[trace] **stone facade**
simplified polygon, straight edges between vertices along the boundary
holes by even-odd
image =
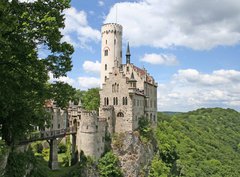
[[[77,128],[76,144],[77,146],[78,152],[83,151],[87,155],[94,157],[97,159],[103,154],[105,143],[105,136],[123,132],[132,132],[138,128],[138,121],[144,116],[148,118],[154,125],[157,121],[157,84],[152,76],[148,73],[146,69],[141,69],[133,64],[130,59],[130,49],[128,44],[126,55],[126,64],[122,64],[122,25],[112,23],[103,25],[102,30],[102,44],[101,51],[102,55],[101,64],[101,79],[100,102],[99,113],[91,111],[87,111],[82,108],[81,103],[77,105],[70,103],[67,111],[68,117],[68,126]],[[58,123],[52,123],[52,128],[59,128]],[[62,115],[56,111],[53,111],[54,114]]]

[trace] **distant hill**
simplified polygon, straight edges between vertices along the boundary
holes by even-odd
[[[169,115],[173,115],[181,113],[182,113],[184,112],[180,112],[166,111],[163,111],[158,113],[161,113]]]
[[[240,113],[231,109],[212,108],[206,109],[204,108],[186,113],[178,113],[178,114],[170,112],[158,113],[158,119],[159,123],[156,132],[156,137],[159,150],[159,153],[153,162],[152,169],[155,175],[185,176],[207,177],[212,176],[216,177],[221,176],[232,176],[236,177],[240,176],[240,170],[239,166],[240,162]]]

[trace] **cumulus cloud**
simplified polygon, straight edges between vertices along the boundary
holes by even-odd
[[[65,17],[65,27],[62,31],[63,36],[64,34],[63,40],[69,42],[75,46],[76,47],[85,48],[90,50],[92,49],[88,43],[91,42],[96,42],[100,41],[101,36],[100,31],[96,30],[89,26],[87,19],[87,14],[83,11],[79,11],[73,7],[69,8],[64,11]]]
[[[83,67],[84,71],[88,73],[93,73],[100,74],[100,69],[101,65],[99,61],[96,61],[94,62],[86,60],[85,62],[84,60]]]
[[[52,73],[49,73],[49,82],[53,82],[60,81],[66,83],[67,83],[73,87],[81,90],[86,90],[92,88],[100,87],[100,78],[96,77],[93,77],[83,76],[73,79],[75,78],[71,78],[67,76],[58,78],[54,78]]]
[[[167,65],[174,65],[178,64],[178,62],[175,56],[170,54],[158,54],[152,53],[150,54],[146,54],[139,60],[152,64]]]
[[[79,87],[81,90],[86,90],[90,88],[100,87],[100,78],[94,77],[78,77],[78,81]]]
[[[195,109],[202,107],[216,107],[231,108],[235,109],[239,111],[240,101],[240,71],[232,70],[218,70],[214,71],[210,74],[202,73],[194,69],[187,69],[185,70],[179,70],[177,73],[173,75],[172,79],[169,83],[159,84],[158,89],[158,109],[162,111],[170,110],[171,111],[187,111]]]
[[[124,26],[124,38],[129,41],[135,46],[140,46],[149,45],[149,46],[165,48],[177,46],[182,46],[200,50],[210,49],[222,45],[232,45],[240,43],[240,6],[238,0],[205,1],[193,0],[192,1],[186,0],[163,0],[159,1],[155,0],[141,0],[143,1],[131,2],[121,2],[114,5],[111,9],[104,22],[115,22],[115,10],[117,5],[118,11],[118,22]]]

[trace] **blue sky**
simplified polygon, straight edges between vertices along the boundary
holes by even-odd
[[[158,83],[158,111],[187,111],[203,107],[215,107],[232,108],[240,111],[240,2],[237,0],[205,0],[201,1],[197,0],[134,0],[123,1],[103,0],[71,0],[72,8],[65,10],[66,20],[66,27],[62,32],[64,36],[63,40],[67,41],[75,46],[75,52],[72,57],[73,65],[73,69],[67,76],[59,79],[83,90],[93,87],[98,87],[100,82],[100,65],[101,37],[100,32],[102,24],[109,22],[117,22],[123,26],[123,51],[126,51],[126,43],[130,41],[131,58],[131,62],[140,67],[145,67]]]

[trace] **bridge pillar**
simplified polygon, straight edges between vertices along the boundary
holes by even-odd
[[[55,170],[59,168],[58,163],[58,141],[55,139],[51,139],[49,142],[50,149],[49,160],[49,168],[52,168],[50,169]]]
[[[77,162],[77,157],[78,155],[76,153],[76,134],[73,134],[71,135],[72,139],[72,147],[71,151],[72,157],[71,156],[73,164]]]

